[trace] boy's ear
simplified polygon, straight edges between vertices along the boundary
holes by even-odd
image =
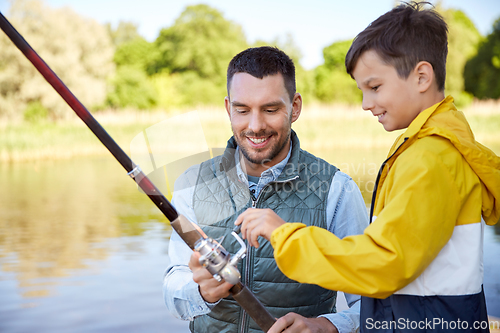
[[[422,93],[427,91],[431,86],[434,83],[435,79],[434,71],[432,66],[429,62],[425,61],[421,61],[416,65],[414,70],[416,75],[418,79],[418,90]]]

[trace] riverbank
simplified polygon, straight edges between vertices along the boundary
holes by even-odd
[[[21,121],[9,122],[0,119],[0,162],[17,162],[50,159],[63,159],[79,156],[104,155],[109,153],[76,115],[68,115],[67,119],[56,122],[41,122],[33,123]],[[362,148],[367,149],[388,149],[401,131],[388,134],[369,112],[363,112],[360,106],[330,105],[312,105],[304,105],[300,119],[292,127],[300,135],[302,145],[312,152],[317,150]],[[129,154],[132,140],[148,127],[165,121],[171,131],[187,132],[191,130],[190,124],[183,121],[183,114],[190,110],[171,112],[156,111],[152,112],[126,110],[124,111],[107,111],[95,113],[95,117],[121,147]],[[474,103],[464,110],[478,141],[500,154],[500,101],[495,101]],[[204,107],[197,110],[204,136],[209,147],[224,147],[227,140],[231,135],[230,123],[223,107]],[[183,145],[189,144],[183,141]]]

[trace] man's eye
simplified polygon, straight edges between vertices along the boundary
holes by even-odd
[[[248,112],[247,110],[243,109],[236,109],[235,111],[240,114],[244,114]]]
[[[266,109],[268,110],[264,110],[269,113],[273,113],[278,111],[278,109]]]

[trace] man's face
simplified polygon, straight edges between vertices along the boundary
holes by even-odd
[[[359,88],[363,94],[363,101],[362,106],[364,110],[371,111],[373,115],[378,117],[378,121],[383,125],[386,131],[391,131],[406,128],[424,108],[421,107],[422,99],[419,95],[418,81],[418,77],[413,70],[407,79],[401,79],[398,75],[396,69],[392,66],[384,63],[375,51],[369,50],[362,54],[357,63],[353,72],[353,76]]]
[[[236,73],[232,79],[229,91],[229,96],[225,100],[225,104],[230,120],[234,137],[243,155],[247,173],[253,176],[260,176],[261,172],[278,163],[287,156],[290,144],[291,123],[298,119],[301,110],[302,102],[300,94],[296,93],[291,100],[285,87],[283,78],[281,74],[267,76],[262,79],[257,78],[247,73]]]

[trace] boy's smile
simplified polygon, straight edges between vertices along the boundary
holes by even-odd
[[[362,54],[357,63],[354,69],[353,76],[357,83],[358,87],[363,93],[363,101],[362,105],[363,109],[371,111],[373,115],[378,117],[378,121],[384,126],[385,130],[390,131],[406,128],[424,108],[421,107],[422,101],[419,88],[419,78],[416,71],[412,71],[407,79],[400,78],[395,68],[391,65],[384,63],[377,53],[373,50],[369,50]]]

